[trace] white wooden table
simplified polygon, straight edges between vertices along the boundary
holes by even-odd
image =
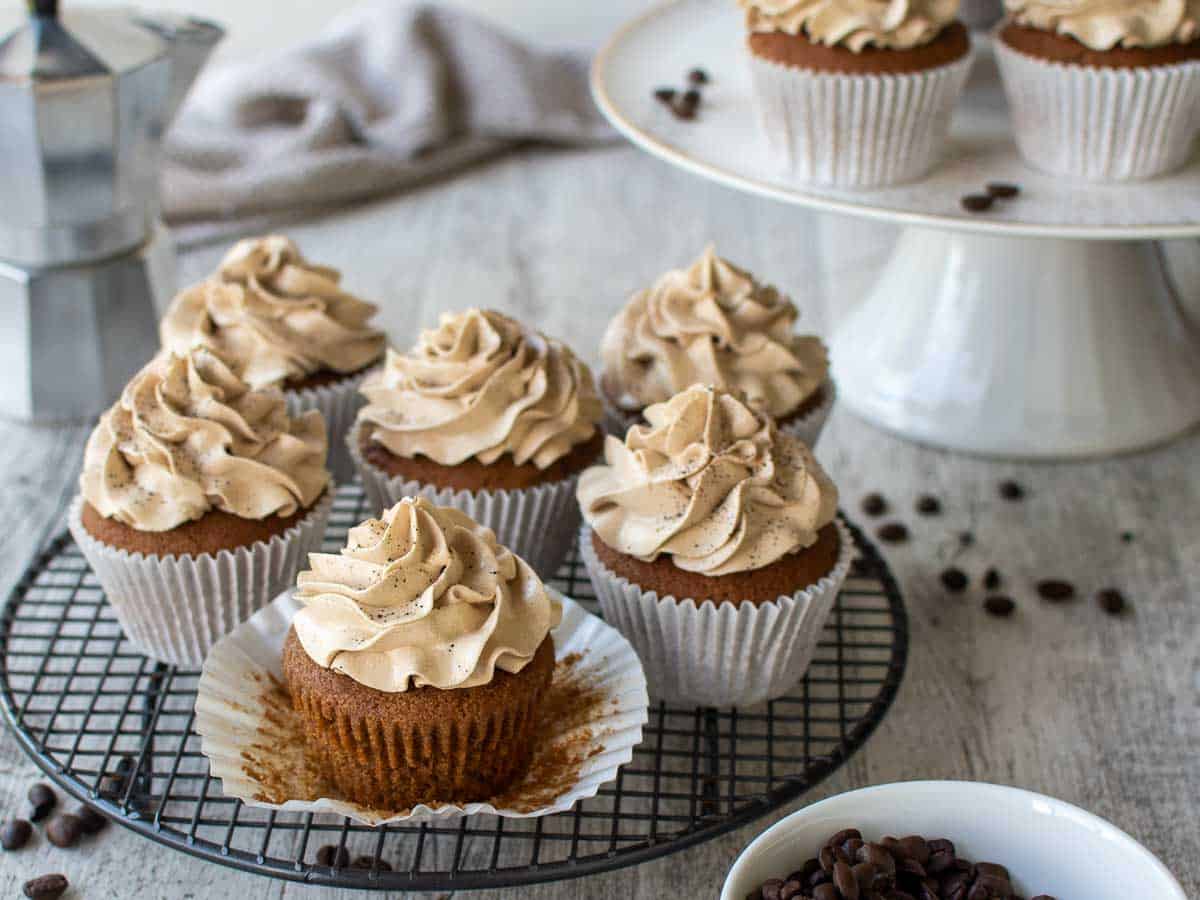
[[[1090,463],[1022,465],[988,462],[915,447],[837,411],[819,449],[853,516],[864,493],[881,490],[914,533],[910,544],[884,549],[904,588],[912,624],[909,670],[894,708],[864,750],[803,802],[866,784],[926,777],[976,779],[1023,786],[1080,804],[1130,831],[1166,860],[1191,895],[1200,890],[1200,434],[1139,456]],[[627,295],[668,267],[688,262],[712,239],[722,253],[788,289],[805,312],[802,323],[822,333],[868,284],[890,243],[888,229],[815,217],[695,180],[624,147],[577,153],[529,152],[434,186],[287,229],[311,257],[346,270],[348,287],[385,305],[383,320],[396,344],[405,345],[441,311],[476,304],[502,308],[568,341],[594,363],[601,328]],[[0,854],[0,896],[17,896],[24,879],[46,871],[64,871],[82,897],[324,898],[342,894],[239,873],[185,856],[113,826],[84,850],[59,851],[40,838],[18,854]],[[0,577],[7,594],[39,535],[71,492],[86,428],[37,428],[0,424]],[[707,845],[634,869],[495,896],[596,898],[714,896],[735,854],[779,813]],[[0,732],[0,818],[18,814],[37,772],[7,732]],[[1020,610],[1010,621],[993,620],[981,611],[980,576],[992,564],[1001,570]],[[1054,574],[1073,580],[1083,597],[1071,605],[1050,606],[1036,600],[1032,582]],[[1133,603],[1133,615],[1114,620],[1096,609],[1090,594],[1106,586],[1119,586]],[[212,268],[223,247],[193,249],[182,261],[182,279],[195,280]],[[947,596],[937,576],[952,561],[973,576],[973,589],[963,597]],[[1011,476],[1027,487],[1028,499],[1014,504],[997,499],[996,482]],[[944,514],[926,519],[912,513],[915,496],[928,492],[941,498]],[[963,550],[956,536],[973,531],[975,545]]]

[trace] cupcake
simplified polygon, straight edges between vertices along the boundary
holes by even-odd
[[[995,49],[1012,115],[1017,145],[1026,162],[1048,173],[1100,181],[1121,181],[1154,177],[1179,168],[1187,162],[1200,128],[1200,0],[1005,0],[1010,20],[998,31]]]
[[[561,608],[526,562],[497,542],[494,533],[454,508],[436,506],[421,497],[402,500],[382,515],[351,529],[341,555],[313,553],[309,570],[299,574],[296,598],[301,604],[283,648],[283,673],[296,711],[303,717],[308,744],[343,797],[371,809],[403,810],[420,803],[462,803],[491,799],[517,780],[528,766],[536,738],[538,705],[549,688],[554,668],[554,647],[550,632],[561,620]]]
[[[369,497],[377,509],[387,508],[403,497],[421,495],[440,505],[454,506],[497,533],[498,538],[545,576],[553,575],[566,556],[580,518],[573,494],[579,473],[598,458],[603,446],[602,407],[590,369],[565,346],[497,312],[474,309],[442,316],[438,328],[425,331],[409,353],[389,352],[384,367],[364,380],[362,392],[369,402],[360,412],[349,442]]]
[[[750,72],[761,125],[768,145],[784,176],[802,183],[855,189],[876,188],[914,180],[928,173],[938,160],[955,102],[964,85],[971,62],[969,35],[964,25],[956,20],[957,0],[739,0],[746,13]]]
[[[799,311],[784,294],[717,256],[711,245],[688,269],[668,271],[649,289],[637,292],[608,326],[600,348],[604,369],[600,383],[609,407],[610,424],[619,435],[640,420],[644,408],[667,400],[694,384],[712,385],[744,392],[750,405],[772,417],[778,426],[814,446],[832,407],[834,396],[826,348],[818,337],[793,333]]]
[[[87,442],[78,498],[70,509],[70,530],[105,591],[130,642],[141,652],[165,663],[198,666],[213,643],[287,587],[309,551],[319,548],[332,501],[326,464],[327,442],[323,417],[314,410],[292,419],[279,391],[254,391],[208,348],[195,348],[182,355],[162,353],[133,378],[116,404],[104,414]]]
[[[181,353],[198,344],[213,348],[234,366],[240,377],[254,389],[279,388],[284,392],[291,415],[315,408],[325,417],[332,450],[329,465],[337,481],[349,481],[355,472],[343,442],[359,406],[357,389],[366,371],[382,359],[386,348],[385,335],[367,324],[378,308],[341,290],[337,270],[308,263],[293,242],[284,236],[271,236],[240,241],[227,254],[214,275],[177,295],[159,326],[164,349]]]
[[[785,694],[803,675],[851,562],[854,543],[836,516],[838,492],[801,440],[779,430],[737,394],[717,388],[694,386],[644,412],[648,424],[633,426],[624,440],[608,437],[604,464],[588,469],[579,480],[578,497],[586,524],[581,528],[580,548],[606,619],[630,640],[645,665],[651,693],[665,700],[716,706],[752,705]]]

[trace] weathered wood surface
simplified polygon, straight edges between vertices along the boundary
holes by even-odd
[[[898,702],[866,748],[806,801],[862,785],[925,777],[979,779],[1028,787],[1083,805],[1128,830],[1166,860],[1192,896],[1200,893],[1200,566],[1200,435],[1194,434],[1166,448],[1107,461],[1050,465],[988,462],[916,447],[859,422],[843,410],[836,413],[819,450],[853,511],[865,491],[882,490],[914,532],[911,544],[885,549],[906,593],[912,624],[912,654]],[[624,297],[666,267],[688,261],[711,239],[723,253],[786,287],[804,308],[807,322],[820,332],[866,287],[887,250],[890,230],[844,220],[827,220],[700,182],[625,148],[574,154],[528,153],[438,185],[287,229],[312,257],[346,269],[348,287],[385,303],[384,319],[396,344],[405,344],[441,310],[477,304],[503,308],[567,340],[593,361],[601,328]],[[41,839],[19,854],[0,854],[0,895],[13,897],[30,874],[63,870],[83,897],[322,898],[339,894],[233,872],[112,828],[82,851],[58,851]],[[6,592],[71,486],[86,429],[1,426],[0,451],[0,574]],[[739,848],[783,812],[684,854],[612,874],[495,895],[536,898],[713,897]],[[0,816],[17,813],[36,771],[7,732],[0,734]],[[1020,610],[1010,622],[990,619],[980,609],[979,577],[990,564],[1002,569]],[[1069,577],[1085,598],[1057,608],[1036,601],[1032,582],[1049,574]],[[1113,584],[1126,591],[1135,613],[1118,621],[1103,615],[1089,599],[1093,590]],[[974,577],[976,585],[964,600],[945,596],[936,576],[952,559]],[[190,251],[181,266],[184,281],[202,276],[222,253],[215,245]],[[1006,476],[1018,479],[1030,492],[1022,504],[999,501],[995,484]],[[946,512],[935,519],[911,513],[917,494],[940,496]],[[955,535],[969,528],[976,545],[964,551]]]

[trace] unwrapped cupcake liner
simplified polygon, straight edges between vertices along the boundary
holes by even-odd
[[[580,531],[580,550],[606,620],[629,639],[643,663],[651,696],[673,703],[718,707],[751,706],[785,695],[804,675],[855,555],[855,543],[841,518],[835,520],[841,546],[834,569],[816,584],[764,604],[681,600],[646,590],[611,571],[595,554],[591,529],[585,524]]]
[[[553,577],[568,556],[581,516],[575,493],[578,476],[519,490],[456,490],[391,476],[366,461],[362,456],[356,431],[352,430],[346,441],[346,446],[362,478],[363,488],[376,514],[407,497],[424,497],[436,505],[454,507],[495,532],[499,542],[523,559],[543,578]]]
[[[327,467],[338,484],[352,482],[356,472],[355,462],[346,448],[345,439],[352,429],[358,412],[366,402],[358,390],[369,372],[361,372],[327,385],[299,390],[285,390],[288,415],[295,417],[306,411],[315,409],[321,412],[326,422],[329,449]]]
[[[151,556],[112,547],[94,538],[82,524],[83,496],[77,497],[69,510],[69,530],[99,581],[129,641],[140,652],[162,662],[189,668],[199,667],[214,643],[268,603],[292,583],[298,571],[306,565],[308,553],[319,550],[335,495],[331,486],[300,521],[268,541],[211,554],[171,556]]]
[[[1027,162],[1044,172],[1096,181],[1125,181],[1154,177],[1177,169],[1187,162],[1200,127],[1200,61],[1136,68],[1099,68],[1041,60],[1015,50],[997,36],[993,44],[1009,104],[1018,149]]]
[[[769,148],[782,176],[801,183],[852,189],[876,188],[912,181],[928,173],[938,161],[955,103],[966,81],[973,57],[971,53],[949,64],[916,73],[846,74],[808,70],[763,59],[751,53],[748,57],[758,116]]]
[[[566,668],[572,681],[600,694],[576,718],[555,724],[555,730],[538,738],[552,756],[557,747],[581,760],[574,781],[533,809],[482,802],[457,805],[420,806],[396,813],[368,809],[333,795],[312,798],[311,764],[304,748],[301,722],[294,721],[288,709],[272,708],[272,689],[282,691],[282,648],[293,618],[300,606],[289,590],[217,643],[206,661],[197,689],[195,730],[201,737],[201,751],[208,758],[212,777],[220,779],[223,793],[256,807],[299,812],[328,813],[349,817],[370,826],[484,813],[514,818],[532,818],[570,809],[579,801],[595,796],[600,786],[616,778],[619,768],[631,761],[649,716],[645,674],[631,645],[619,632],[568,598],[562,598],[563,620],[553,633],[557,661],[556,680]],[[266,772],[251,762],[264,752],[282,757]],[[536,757],[529,777],[536,778]]]

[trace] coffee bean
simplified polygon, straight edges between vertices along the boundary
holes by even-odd
[[[1016,605],[1012,598],[1005,595],[991,595],[986,598],[984,602],[984,608],[989,614],[999,617],[1008,617],[1015,611]]]
[[[951,850],[937,850],[932,853],[926,867],[928,874],[938,875],[949,869],[952,865],[954,861],[954,852],[952,848]]]
[[[1135,537],[1134,533],[1130,531],[1124,531],[1121,535],[1121,540],[1126,543],[1130,543],[1134,541]]]
[[[969,581],[968,576],[960,569],[954,567],[950,567],[943,571],[940,576],[941,582],[945,589],[953,593],[959,593],[967,588]]]
[[[788,879],[781,887],[779,891],[779,896],[780,900],[790,900],[802,896],[802,884],[798,881]]]
[[[880,874],[894,875],[896,868],[895,859],[885,847],[877,843],[867,843],[859,854],[859,860],[873,865]]]
[[[995,198],[1008,199],[1015,197],[1020,193],[1020,187],[1016,184],[1000,182],[989,182],[986,186],[987,193]]]
[[[942,508],[939,500],[935,497],[931,495],[923,495],[916,501],[916,511],[922,515],[931,516],[940,514]]]
[[[61,848],[71,848],[77,844],[83,832],[82,824],[79,818],[74,815],[68,813],[57,816],[46,826],[45,833],[48,840],[55,846]]]
[[[30,900],[55,900],[65,892],[70,884],[64,875],[55,873],[38,876],[24,883],[23,888],[24,896]]]
[[[668,87],[662,87],[654,90],[654,97],[661,102],[669,104],[673,101],[678,93],[676,89]]]
[[[988,568],[985,573],[983,582],[986,589],[992,591],[996,590],[1001,585],[1001,574],[994,568]]]
[[[688,73],[687,78],[688,82],[695,85],[703,85],[709,83],[709,77],[706,71],[701,68],[694,68]]]
[[[864,890],[872,888],[875,882],[878,873],[874,865],[869,862],[859,862],[852,866],[852,871],[857,882],[860,888]]]
[[[902,838],[899,843],[909,857],[917,861],[922,867],[927,863],[931,853],[929,846],[923,837],[917,835],[913,835]]]
[[[351,865],[352,868],[369,870],[375,868],[381,871],[392,871],[392,868],[386,860],[380,859],[377,864],[374,857],[369,855],[363,855],[355,858]]]
[[[1102,610],[1113,616],[1119,616],[1126,610],[1126,601],[1124,595],[1118,590],[1114,588],[1108,588],[1100,591],[1096,594],[1096,601]]]
[[[317,852],[316,858],[318,865],[329,867],[345,868],[349,865],[350,859],[349,853],[345,847],[340,847],[331,844],[322,846]]]
[[[695,89],[690,89],[684,93],[681,103],[694,109],[700,106],[702,99],[701,93]]]
[[[858,883],[850,866],[845,861],[838,861],[835,865],[832,875],[834,884],[842,896],[842,900],[859,900],[859,888]]]
[[[783,879],[769,879],[762,884],[760,890],[760,894],[763,900],[779,900],[779,895],[784,883]]]
[[[974,864],[974,871],[977,878],[984,875],[1009,881],[1009,875],[1008,871],[1004,866],[994,863],[981,861]]]
[[[870,493],[863,498],[861,502],[861,509],[867,516],[876,517],[882,515],[888,510],[888,504],[884,497],[877,493]]]
[[[1057,900],[1050,895],[1042,894],[1031,898],[1031,900]]]
[[[959,534],[959,542],[962,547],[971,547],[975,542],[975,537],[973,533],[969,531],[964,531]]]
[[[839,891],[832,883],[825,883],[815,887],[812,894],[813,900],[841,900]]]
[[[32,826],[28,820],[18,818],[7,821],[0,828],[0,846],[6,851],[19,850],[25,846],[32,834]]]
[[[27,796],[32,808],[30,819],[34,822],[39,822],[46,818],[56,805],[57,797],[53,790],[46,784],[40,782],[35,784],[30,788]]]
[[[834,834],[825,842],[825,846],[832,847],[840,847],[850,840],[855,839],[862,840],[862,835],[858,829],[848,828],[840,831]]]
[[[1025,492],[1021,485],[1011,480],[1001,481],[998,488],[1000,496],[1004,499],[1012,501],[1016,501],[1024,498]]]
[[[962,197],[960,201],[962,208],[969,212],[981,212],[986,211],[992,207],[994,201],[993,197],[987,194],[969,194]]]
[[[887,543],[899,543],[904,542],[908,539],[909,533],[905,525],[898,522],[892,522],[884,525],[879,528],[876,533],[879,539]]]
[[[1075,587],[1070,583],[1060,579],[1044,579],[1037,582],[1036,588],[1039,595],[1044,599],[1051,602],[1061,602],[1071,599],[1075,596]]]
[[[92,807],[85,805],[81,805],[76,808],[74,815],[79,820],[83,833],[87,835],[93,835],[104,829],[108,824],[108,819]]]
[[[837,860],[832,846],[827,845],[820,850],[818,857],[821,869],[825,874],[831,874],[835,865]]]

